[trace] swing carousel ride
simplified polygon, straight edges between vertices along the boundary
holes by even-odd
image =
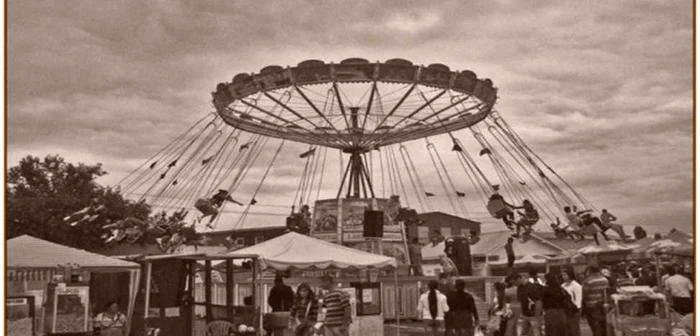
[[[454,215],[469,218],[470,198],[514,231],[549,228],[549,223],[556,223],[567,205],[598,211],[532,150],[495,109],[497,90],[490,79],[481,79],[472,71],[454,71],[442,64],[419,66],[401,58],[375,63],[353,57],[336,64],[315,60],[303,61],[295,67],[267,66],[255,74],[240,73],[229,83],[219,83],[212,95],[216,112],[208,114],[118,184],[122,193],[149,204],[157,215],[141,220],[132,218],[105,226],[105,243],[112,244],[123,242],[157,241],[165,251],[172,252],[183,244],[204,245],[203,232],[216,229],[224,213],[236,211],[239,215],[235,223],[226,222],[227,228],[240,228],[250,213],[254,215],[266,181],[272,178],[276,167],[290,168],[276,161],[282,153],[297,149],[304,163],[286,224],[290,229],[325,240],[365,250],[371,249],[363,235],[363,216],[366,210],[383,211],[383,253],[408,263],[404,224],[417,220],[416,211],[435,211],[437,197]],[[327,172],[333,151],[339,152],[340,179],[330,179]],[[330,181],[339,184],[335,197],[320,199],[320,192]],[[85,210],[78,218],[91,218],[95,210]],[[260,176],[251,183],[252,171]],[[475,140],[462,143],[464,137]]]

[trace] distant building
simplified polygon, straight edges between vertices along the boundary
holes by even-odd
[[[471,231],[475,231],[479,235],[481,231],[481,223],[464,218],[441,212],[430,212],[417,215],[424,222],[419,225],[409,225],[407,228],[407,236],[409,243],[417,237],[422,245],[429,242],[429,237],[432,232],[439,231],[443,237],[468,235]]]

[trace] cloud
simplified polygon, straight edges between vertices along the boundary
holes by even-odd
[[[303,0],[268,2],[262,7],[236,2],[221,3],[153,1],[139,4],[112,2],[90,7],[77,2],[30,2],[14,0],[8,2],[8,144],[8,165],[13,165],[24,155],[60,154],[72,161],[101,162],[110,174],[99,181],[107,185],[115,184],[213,110],[210,95],[217,83],[229,81],[238,73],[256,72],[267,64],[294,65],[309,58],[337,62],[352,56],[374,61],[402,57],[418,64],[443,63],[456,70],[474,70],[479,77],[492,79],[499,90],[498,111],[519,136],[560,175],[595,204],[611,208],[621,219],[653,225],[690,227],[692,212],[692,115],[693,17],[691,3],[646,1],[627,1],[559,4],[536,1],[498,1],[465,5],[460,1],[325,1],[320,3]],[[260,190],[260,198],[286,206],[292,202],[306,161],[297,156],[309,148],[305,145],[286,144]],[[467,192],[465,207],[479,217],[484,205],[450,148],[452,144],[448,137],[432,137],[457,189]],[[426,189],[436,193],[434,208],[453,211],[423,140],[406,144]],[[246,198],[254,193],[276,148],[272,140],[247,174],[236,195]],[[329,151],[320,197],[336,197],[342,166],[336,151]],[[478,157],[479,144],[467,129],[456,133],[492,181],[499,179],[487,157]],[[396,148],[402,178],[411,205],[420,205],[414,189]],[[382,179],[374,153],[375,189],[392,192],[387,171]],[[223,134],[203,156],[210,155],[225,139]],[[223,185],[239,173],[235,168]],[[239,142],[251,140],[250,135],[242,135]],[[234,155],[222,164],[233,163]],[[487,134],[493,145],[498,140]],[[188,178],[197,178],[195,169]]]

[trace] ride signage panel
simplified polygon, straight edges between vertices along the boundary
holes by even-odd
[[[316,201],[313,216],[313,223],[311,232],[313,237],[330,242],[336,242],[338,239],[338,228],[339,206],[337,198],[336,199]]]
[[[384,212],[384,223],[383,230],[384,234],[383,241],[403,241],[403,237],[400,223],[394,220],[398,215],[400,207],[399,198],[395,196],[388,199],[343,199],[341,202],[341,210],[342,208],[341,218],[343,238],[343,243],[364,242],[365,240],[363,233],[364,214],[366,210],[375,209]]]

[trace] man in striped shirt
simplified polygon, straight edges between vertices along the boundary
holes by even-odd
[[[333,277],[326,275],[321,278],[321,288],[327,291],[321,300],[320,305],[322,312],[318,322],[322,322],[328,336],[348,336],[349,325],[352,321],[350,302],[348,296],[345,292],[335,289]]]
[[[589,266],[588,271],[588,277],[584,280],[582,285],[583,299],[583,307],[582,314],[587,319],[594,336],[606,336],[606,314],[604,304],[611,287],[607,278],[600,273],[600,269],[595,266]]]

